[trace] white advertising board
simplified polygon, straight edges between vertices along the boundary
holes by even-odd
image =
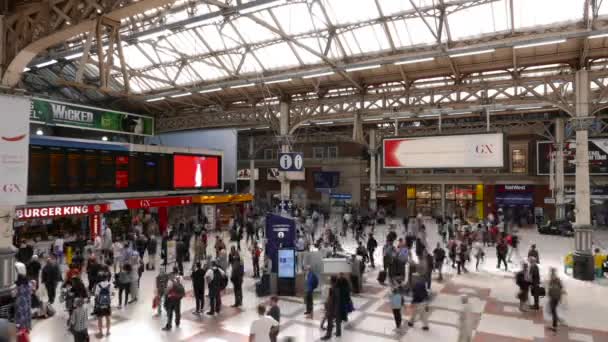
[[[267,180],[271,180],[278,181],[280,180],[281,174],[285,174],[286,179],[292,181],[304,181],[305,179],[305,168],[301,171],[281,171],[280,172],[278,168],[268,168],[267,171]]]
[[[0,205],[12,206],[26,204],[27,197],[28,157],[29,131],[29,118],[31,106],[31,100],[26,98],[0,95],[0,108],[2,108],[2,123],[0,126]]]
[[[383,140],[383,154],[384,168],[396,169],[401,168],[497,168],[504,167],[504,139],[502,133],[494,133],[490,134],[482,134],[438,136],[403,138],[391,138]]]
[[[251,170],[248,168],[244,169],[238,169],[237,174],[237,180],[250,180],[251,176]],[[259,170],[260,169],[256,168],[254,170],[254,180],[259,180]]]

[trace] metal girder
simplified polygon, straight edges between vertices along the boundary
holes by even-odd
[[[20,81],[22,72],[31,60],[44,51],[82,33],[94,30],[97,23],[96,18],[100,17],[99,6],[108,12],[101,14],[107,18],[119,22],[123,19],[147,10],[175,2],[176,0],[90,0],[83,3],[72,0],[48,0],[50,1],[28,4],[14,14],[7,18],[5,23],[6,47],[1,53],[5,54],[3,59],[8,66],[2,77],[2,85],[13,87]]]
[[[574,97],[573,89],[574,73],[553,75],[544,77],[524,77],[512,79],[445,85],[431,87],[413,85],[408,88],[393,84],[362,95],[356,94],[317,99],[304,99],[292,98],[290,106],[290,122],[292,126],[328,120],[350,122],[356,113],[366,116],[371,116],[392,118],[400,116],[423,121],[434,120],[424,116],[441,112],[447,113],[468,110],[481,110],[486,107],[498,110],[504,105],[536,106],[540,104],[553,107],[570,114],[574,113],[573,105]],[[198,128],[227,127],[250,127],[263,124],[269,119],[269,115],[276,116],[278,109],[278,103],[265,104],[234,110],[226,110],[216,107],[201,112],[198,108],[196,113],[173,116],[165,116],[157,121],[157,129],[162,132]],[[608,71],[595,71],[590,73],[592,96],[591,112],[596,112],[606,107],[608,103]]]

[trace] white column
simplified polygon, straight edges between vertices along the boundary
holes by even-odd
[[[289,126],[289,103],[282,101],[279,108],[280,110],[280,116],[279,120],[280,126],[280,133],[282,141],[281,148],[281,152],[290,152],[290,145],[288,144]],[[290,200],[290,182],[286,178],[284,172],[280,180],[281,184],[281,200]]]
[[[14,207],[0,207],[0,271],[2,272],[0,275],[0,297],[4,297],[9,295],[14,287],[14,283],[16,279],[15,270],[14,266],[16,249],[13,245],[12,241],[13,239],[13,217],[15,209]]]
[[[446,211],[445,192],[445,185],[443,182],[441,185],[441,215],[444,220],[446,219]]]
[[[490,111],[486,106],[485,110],[486,116],[486,131],[489,132],[490,132],[491,124],[491,116]]]
[[[564,119],[558,118],[555,122],[555,148],[556,152],[555,157],[555,171],[554,175],[555,179],[555,186],[556,220],[561,220],[565,219],[565,210],[564,187],[564,162],[563,153],[565,133],[564,128]]]
[[[250,172],[249,191],[254,197],[255,195],[255,154],[254,139],[253,135],[249,137],[249,148],[250,168]],[[255,196],[254,199],[255,201]]]
[[[376,133],[374,129],[370,130],[370,135],[369,139],[370,141],[369,145],[370,161],[370,189],[369,208],[372,210],[376,210],[377,206],[377,196],[376,192],[377,188],[376,183],[376,142],[375,135]]]

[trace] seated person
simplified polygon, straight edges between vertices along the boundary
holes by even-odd
[[[602,277],[605,271],[604,270],[604,264],[606,260],[606,255],[601,254],[600,250],[601,249],[597,248],[594,251],[594,267],[596,272],[596,276],[598,277]]]

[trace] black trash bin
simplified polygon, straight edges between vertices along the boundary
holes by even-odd
[[[595,277],[594,262],[594,258],[592,254],[581,253],[575,252],[573,255],[573,276],[575,279],[589,281],[593,281]]]

